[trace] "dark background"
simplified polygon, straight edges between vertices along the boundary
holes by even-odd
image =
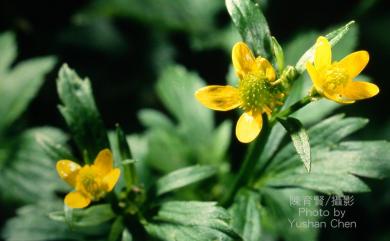
[[[161,108],[153,87],[158,74],[154,64],[152,51],[155,47],[156,41],[155,29],[137,19],[126,17],[117,17],[110,20],[118,34],[111,38],[109,29],[101,28],[101,35],[107,38],[102,40],[96,29],[76,24],[74,20],[75,14],[89,5],[91,1],[24,1],[20,0],[8,1],[1,0],[0,5],[0,33],[9,30],[16,32],[19,50],[18,60],[44,55],[55,55],[58,59],[58,66],[49,76],[39,95],[33,102],[22,120],[30,126],[50,125],[66,128],[57,110],[58,99],[55,89],[56,72],[61,63],[66,62],[82,76],[88,76],[92,81],[97,103],[108,128],[112,128],[118,121],[128,133],[139,132],[142,128],[137,119],[137,111],[144,107]],[[277,37],[282,46],[299,33],[309,29],[324,30],[331,26],[346,22],[354,18],[359,24],[360,35],[358,49],[369,50],[371,58],[370,62],[364,73],[372,78],[380,87],[381,93],[374,98],[354,105],[343,107],[343,111],[349,114],[370,118],[371,122],[363,131],[359,132],[359,138],[368,139],[389,139],[390,134],[388,96],[389,83],[390,43],[390,21],[388,1],[331,0],[327,1],[290,1],[275,0],[266,2],[265,13],[273,35]],[[390,235],[388,217],[390,213],[389,205],[390,201],[389,180],[371,182],[372,193],[355,196],[355,204],[349,211],[349,217],[358,221],[358,230],[332,229],[321,230],[321,240],[383,240]],[[165,36],[172,45],[174,61],[196,72],[209,83],[224,82],[230,62],[230,55],[221,49],[193,50],[188,35],[181,31],[169,30]],[[228,24],[231,19],[223,8],[215,17],[216,24],[222,27]]]

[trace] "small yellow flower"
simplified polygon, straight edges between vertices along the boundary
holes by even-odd
[[[78,164],[69,160],[61,160],[57,162],[56,167],[58,173],[60,177],[73,187],[75,188],[75,191],[67,194],[64,200],[66,205],[72,208],[83,208],[89,205],[91,201],[96,201],[100,199],[113,189],[119,178],[120,174],[120,168],[113,168],[113,159],[111,151],[106,148],[98,153],[97,157],[92,165],[86,165],[82,167]]]
[[[331,46],[325,37],[320,36],[317,40],[314,58],[314,66],[309,61],[306,65],[306,68],[313,82],[315,88],[318,93],[329,99],[343,104],[354,103],[355,101],[372,97],[379,93],[379,88],[375,84],[359,81],[353,81],[354,78],[359,75],[368,63],[369,59],[369,55],[367,51],[358,51],[348,55],[338,62],[337,61],[331,62],[332,60]]]
[[[232,60],[236,73],[239,78],[239,85],[237,88],[229,85],[225,86],[213,85],[207,86],[200,89],[195,93],[196,98],[205,106],[211,109],[219,111],[227,111],[238,107],[243,108],[244,112],[239,119],[236,126],[236,135],[239,141],[245,143],[253,141],[261,131],[263,123],[262,116],[264,112],[270,115],[274,106],[283,104],[279,101],[285,96],[280,92],[279,86],[275,86],[271,83],[275,81],[276,75],[273,67],[266,58],[259,57],[255,58],[252,52],[244,42],[239,42],[234,45],[232,52]]]

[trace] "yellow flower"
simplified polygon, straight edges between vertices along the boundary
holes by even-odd
[[[73,187],[75,188],[75,191],[67,194],[64,200],[66,205],[72,208],[83,208],[89,205],[91,201],[96,201],[100,199],[113,189],[119,178],[120,174],[120,168],[113,168],[113,159],[111,151],[105,148],[104,150],[100,151],[92,165],[86,165],[82,167],[78,164],[69,160],[61,160],[57,162],[56,167],[58,173],[60,177]]]
[[[280,99],[284,97],[280,90],[279,86],[274,86],[272,82],[275,81],[276,75],[273,67],[266,58],[259,57],[255,58],[252,52],[244,42],[239,42],[234,45],[232,52],[232,60],[236,73],[239,79],[239,87],[213,85],[207,86],[200,89],[195,93],[196,98],[205,106],[211,109],[219,111],[227,111],[238,107],[243,108],[244,112],[239,119],[236,125],[236,135],[239,141],[245,143],[253,141],[261,131],[263,123],[262,116],[264,112],[270,115],[274,107],[281,104]]]
[[[332,60],[331,46],[325,37],[320,36],[317,40],[314,61],[314,66],[309,61],[306,65],[306,68],[313,82],[315,88],[318,93],[333,101],[344,104],[352,103],[358,100],[369,98],[379,94],[379,88],[375,84],[359,81],[353,81],[354,78],[360,74],[367,64],[369,60],[369,55],[367,51],[358,51],[348,55],[338,62],[337,61],[331,62]]]

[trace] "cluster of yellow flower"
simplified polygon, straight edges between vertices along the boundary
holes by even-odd
[[[236,123],[236,136],[240,142],[248,143],[254,140],[259,134],[263,125],[262,113],[266,113],[270,117],[275,107],[283,105],[283,101],[286,95],[285,90],[279,86],[274,68],[267,59],[260,57],[255,58],[252,52],[245,43],[241,42],[234,45],[232,52],[232,62],[239,80],[239,87],[212,85],[201,88],[195,94],[196,98],[204,105],[212,110],[227,111],[240,107],[244,112]],[[306,65],[307,70],[313,82],[315,92],[331,100],[341,103],[352,103],[358,100],[372,97],[378,93],[379,89],[375,84],[352,80],[362,71],[369,61],[369,55],[365,50],[352,53],[338,62],[331,62],[331,46],[324,36],[317,39],[313,65],[310,61]],[[57,162],[57,171],[60,177],[76,190],[67,194],[64,201],[66,205],[72,208],[83,208],[87,206],[93,201],[98,201],[111,191],[119,179],[120,173],[120,168],[113,168],[113,159],[111,151],[107,149],[100,152],[92,165],[86,165],[82,167],[78,164],[69,160],[61,160]]]
[[[77,190],[67,194],[64,201],[67,206],[73,208],[83,208],[89,205],[93,201],[97,201],[104,197],[108,192],[112,191],[120,176],[120,168],[113,168],[113,157],[111,151],[105,148],[104,150],[100,151],[92,165],[86,165],[82,167],[78,164],[70,160],[62,160],[58,161],[56,166],[59,176]]]
[[[236,135],[239,141],[244,143],[248,143],[252,141],[259,135],[263,124],[262,113],[266,113],[270,117],[273,109],[279,105],[281,105],[286,93],[281,92],[274,69],[267,59],[260,57],[255,58],[252,52],[245,43],[239,42],[233,47],[232,54],[232,62],[239,80],[238,87],[213,85],[204,87],[198,90],[195,94],[196,98],[205,106],[211,109],[221,111],[227,111],[238,107],[244,110],[244,112],[237,122],[236,129]],[[317,39],[314,57],[314,66],[310,61],[306,65],[307,70],[312,80],[315,92],[331,100],[345,104],[372,97],[379,93],[379,89],[376,85],[371,83],[353,80],[365,67],[370,59],[367,51],[357,51],[347,56],[340,61],[332,61],[331,45],[327,39],[321,36]]]

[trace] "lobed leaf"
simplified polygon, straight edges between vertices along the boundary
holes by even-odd
[[[92,162],[100,150],[109,147],[108,137],[94,99],[92,92],[90,81],[87,79],[82,80],[77,74],[65,64],[60,69],[57,81],[57,88],[60,99],[62,103],[59,107],[61,113],[71,131],[78,148],[83,155],[87,163]]]
[[[233,22],[240,33],[242,38],[250,47],[254,52],[256,56],[261,56],[266,58],[270,56],[271,50],[271,37],[269,28],[266,20],[259,6],[250,0],[225,0],[226,7],[231,17]]]
[[[65,144],[69,137],[57,129],[49,127],[42,127],[28,130],[23,132],[16,137],[7,139],[7,143],[0,143],[2,154],[0,158],[0,182],[1,198],[10,201],[21,201],[27,203],[32,203],[41,200],[51,200],[55,195],[55,191],[60,190],[67,190],[66,186],[63,181],[59,178],[55,170],[55,163],[60,157],[47,152],[41,145],[40,141],[44,140],[53,144],[53,146],[69,151]]]
[[[365,192],[369,191],[368,186],[358,177],[381,178],[388,177],[390,174],[389,153],[390,155],[390,143],[383,141],[366,141],[340,142],[342,139],[366,125],[367,120],[360,118],[344,118],[343,115],[337,115],[323,121],[309,129],[308,134],[311,140],[312,152],[312,168],[309,174],[304,172],[299,166],[299,158],[293,155],[294,149],[291,144],[284,147],[273,159],[271,163],[265,171],[266,175],[263,180],[268,186],[277,187],[295,186],[309,189],[329,194],[336,194],[340,195],[346,192]]]
[[[44,81],[44,78],[47,73],[52,70],[56,62],[55,57],[39,57],[20,62],[12,69],[5,69],[1,75],[0,84],[0,95],[3,99],[0,103],[0,132],[5,131],[9,125],[13,123],[25,110],[30,102],[37,93]],[[4,63],[4,67],[10,65]],[[13,58],[9,57],[9,61]]]
[[[60,211],[50,212],[49,217],[53,220],[58,221],[66,223],[73,227],[81,227],[96,226],[106,222],[114,218],[117,215],[113,211],[110,204],[99,204],[101,205],[96,205],[89,207],[85,209],[73,209],[71,217],[69,221],[64,211]]]
[[[216,203],[212,202],[206,202],[190,201],[186,202],[182,201],[171,201],[163,204],[156,215],[151,222],[145,224],[145,229],[149,234],[162,240],[171,241],[181,240],[182,241],[193,241],[214,240],[225,241],[242,240],[232,229],[228,224],[230,216],[223,208],[216,206]]]
[[[166,175],[157,180],[156,187],[157,195],[161,195],[183,187],[200,181],[210,177],[216,174],[216,169],[212,166],[192,166],[177,170]]]
[[[48,202],[42,202],[32,205],[27,205],[17,210],[17,215],[7,221],[2,233],[2,237],[7,241],[26,241],[49,240],[99,240],[98,237],[103,235],[108,231],[105,226],[74,228],[73,229],[61,222],[56,222],[49,218],[47,214],[55,210],[60,209],[63,205],[63,201],[55,200]]]
[[[236,232],[241,235],[244,241],[258,241],[262,240],[263,233],[260,218],[261,218],[260,211],[259,199],[258,194],[251,191],[244,190],[239,192],[232,206],[229,210],[232,217],[231,225]]]
[[[314,241],[318,240],[319,229],[313,228],[300,228],[290,224],[294,219],[297,223],[306,222],[315,222],[319,220],[319,217],[314,215],[303,215],[299,213],[299,208],[304,208],[309,212],[317,211],[319,207],[314,203],[310,203],[310,205],[305,205],[302,201],[295,204],[290,202],[295,198],[303,199],[307,197],[313,198],[315,192],[298,188],[282,188],[280,189],[268,188],[261,189],[259,194],[262,200],[261,207],[261,219],[264,237],[270,236],[276,238],[282,238],[287,241],[300,241],[305,240],[310,241]]]

